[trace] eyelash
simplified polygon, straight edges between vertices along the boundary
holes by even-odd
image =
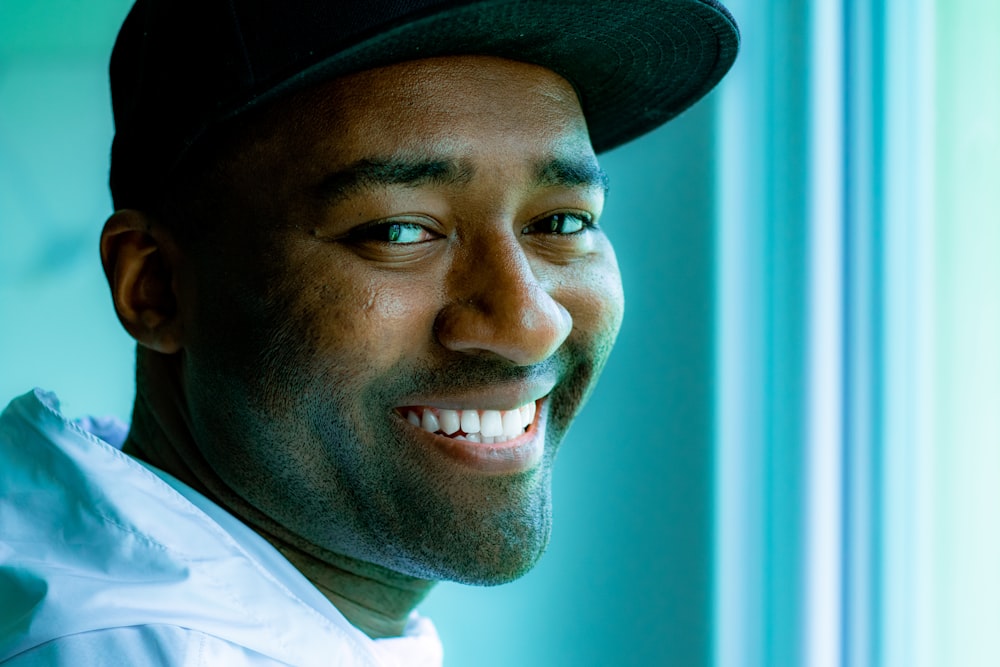
[[[418,234],[422,234],[436,238],[441,236],[420,222],[391,220],[372,223],[353,230],[348,237],[358,242],[374,242],[389,245],[413,245],[434,239],[428,238],[406,242],[398,242],[403,230],[416,230]],[[522,234],[539,234],[558,237],[568,237],[577,235],[596,228],[592,215],[581,212],[558,212],[536,220],[522,228]],[[579,221],[579,228],[569,232],[560,232],[559,228],[571,220]]]
[[[578,212],[561,212],[548,215],[531,223],[522,230],[522,233],[532,233],[530,229],[548,221],[550,222],[549,229],[536,232],[537,233],[559,236],[572,236],[597,228],[592,216],[586,213]],[[567,219],[575,219],[580,221],[580,228],[571,232],[559,232],[554,228]]]
[[[400,243],[398,240],[403,229],[416,230],[420,233],[435,237],[440,236],[425,225],[418,222],[395,220],[397,221],[383,221],[365,225],[352,231],[348,236],[353,240],[360,242],[368,241],[393,245],[412,245],[425,242],[430,239]]]

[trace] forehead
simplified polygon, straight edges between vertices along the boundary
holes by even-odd
[[[314,87],[274,107],[253,134],[257,151],[281,162],[323,154],[345,164],[373,157],[401,154],[461,155],[472,160],[478,158],[544,160],[553,152],[578,159],[593,153],[579,100],[571,84],[556,73],[535,65],[485,56],[457,56],[408,62],[343,77]]]

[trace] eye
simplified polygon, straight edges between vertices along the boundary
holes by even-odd
[[[429,230],[423,225],[415,222],[399,221],[383,221],[362,226],[354,230],[348,235],[351,240],[357,242],[373,242],[394,245],[408,245],[420,243],[436,239],[439,235]]]
[[[532,234],[573,235],[595,227],[592,216],[586,213],[568,212],[561,212],[548,215],[531,223],[523,229],[521,233]]]

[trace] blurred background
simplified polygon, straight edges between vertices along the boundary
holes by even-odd
[[[717,92],[665,128],[603,157],[613,188],[603,223],[618,249],[628,296],[626,322],[602,383],[562,449],[555,477],[556,521],[552,544],[538,568],[518,582],[489,590],[442,584],[423,606],[445,640],[447,666],[922,666],[962,667],[1000,664],[1000,390],[1000,6],[990,0],[730,0],[744,36],[739,61]],[[66,415],[113,414],[128,419],[133,391],[133,345],[115,319],[99,264],[96,240],[111,207],[105,180],[112,127],[105,66],[128,0],[0,0],[0,404],[38,385],[58,392]]]

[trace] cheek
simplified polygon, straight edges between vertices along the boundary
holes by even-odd
[[[620,273],[614,253],[609,243],[606,248],[590,262],[576,269],[575,273],[563,281],[557,297],[573,317],[574,335],[587,338],[590,343],[607,349],[606,356],[620,329],[624,312],[624,298]]]
[[[570,372],[558,396],[554,395],[552,403],[552,417],[553,433],[560,434],[564,433],[592,392],[611,352],[622,322],[624,306],[621,278],[613,251],[609,247],[584,265],[577,265],[563,276],[555,297],[570,313],[573,319],[573,329],[564,351]]]
[[[440,282],[375,268],[348,251],[313,240],[271,238],[248,249],[230,247],[225,255],[205,254],[197,268],[199,280],[190,300],[189,351],[204,363],[234,377],[244,377],[260,394],[269,395],[287,385],[325,384],[335,377],[338,385],[357,385],[427,348],[440,295]]]
[[[307,366],[303,371],[325,378],[336,377],[340,383],[360,384],[393,368],[403,360],[418,355],[425,347],[432,330],[436,295],[425,285],[355,266],[349,272],[343,263],[336,269],[310,271],[310,278],[291,281],[277,298],[275,308],[283,312],[288,323],[283,327],[301,348],[302,356],[297,363]]]

